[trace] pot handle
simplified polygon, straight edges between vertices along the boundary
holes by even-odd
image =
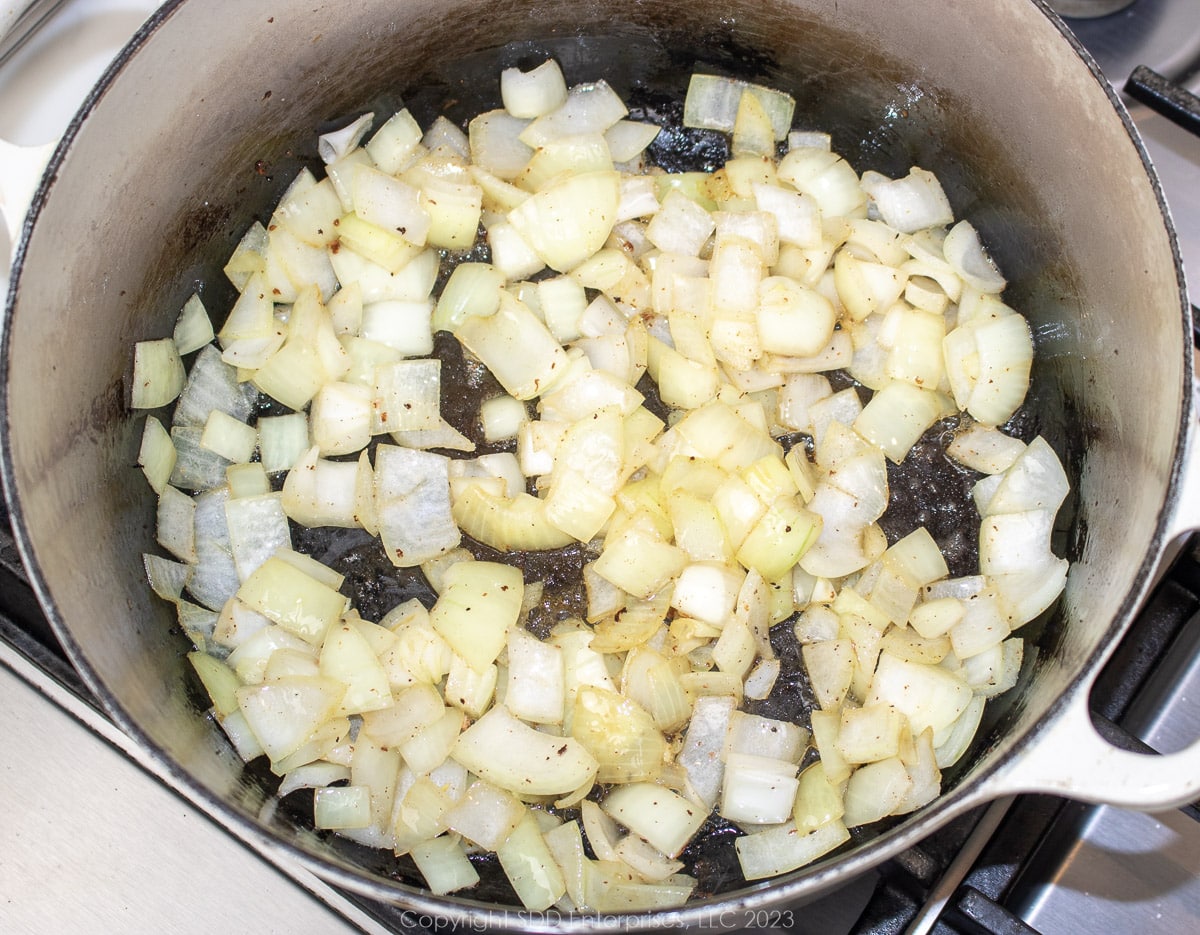
[[[0,140],[0,205],[9,239],[9,257],[10,263],[19,243],[27,212],[51,156],[57,145],[57,141],[35,146],[23,146]]]
[[[989,784],[989,795],[1000,796],[1024,793],[1044,793],[1086,802],[1150,812],[1171,810],[1200,800],[1200,739],[1178,753],[1164,754],[1133,752],[1113,745],[1099,733],[1089,710],[1090,681],[1080,685],[1051,716],[1049,721]]]

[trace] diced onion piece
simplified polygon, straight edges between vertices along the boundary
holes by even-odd
[[[168,601],[178,602],[193,570],[187,563],[175,562],[157,555],[146,553],[142,557],[148,583],[157,595]]]
[[[892,306],[903,293],[907,278],[898,270],[888,265],[860,258],[846,251],[840,251],[834,262],[834,278],[839,298],[852,319],[861,320],[876,312],[883,312]]]
[[[777,580],[794,566],[818,539],[824,522],[821,516],[799,505],[794,498],[784,496],[776,499],[750,529],[737,550],[737,559],[744,567],[755,569],[767,580]]]
[[[895,708],[885,704],[868,704],[861,707],[842,707],[838,736],[838,748],[846,762],[853,764],[869,763],[898,755],[904,718]]]
[[[990,321],[978,323],[975,328],[977,347],[979,376],[975,382],[965,408],[975,419],[986,425],[1000,425],[1011,417],[1024,400],[1028,388],[1034,348],[1028,324],[1021,315],[1010,315]]]
[[[947,448],[947,454],[959,463],[985,474],[996,474],[1004,472],[1025,449],[1025,443],[1019,439],[1005,434],[995,428],[974,423],[957,432]]]
[[[314,645],[320,644],[329,629],[345,609],[346,600],[339,592],[275,554],[252,573],[237,593],[238,598],[251,608],[263,614],[275,623]]]
[[[597,782],[629,782],[654,778],[661,772],[667,752],[666,740],[649,713],[633,700],[616,692],[592,685],[585,685],[576,691],[571,719],[571,736],[587,749],[598,765]]]
[[[732,134],[732,152],[735,157],[750,156],[769,158],[774,156],[776,137],[771,115],[767,111],[762,99],[750,89],[744,89],[739,99]]]
[[[759,304],[757,312],[757,324],[764,351],[781,355],[808,356],[820,352],[832,338],[837,315],[832,303],[822,295],[797,283],[789,277],[770,276],[759,283]]]
[[[431,225],[430,216],[421,202],[419,190],[401,180],[382,171],[365,166],[355,168],[352,180],[352,197],[356,214],[361,220],[398,234],[408,243],[419,246],[424,244]]]
[[[330,628],[323,641],[318,661],[320,675],[340,681],[347,689],[339,704],[338,715],[359,714],[388,707],[393,700],[384,668],[363,633],[350,623],[343,621]]]
[[[617,533],[607,536],[601,553],[595,564],[595,572],[635,596],[645,598],[655,593],[682,570],[687,563],[687,555],[677,547],[663,540],[651,524],[644,522],[630,522]]]
[[[370,129],[374,118],[374,113],[365,113],[340,129],[323,134],[318,139],[318,153],[326,164],[339,160],[355,149]]]
[[[993,575],[992,579],[1010,620],[1011,627],[1015,628],[1034,619],[1051,606],[1065,587],[1069,566],[1066,558],[1053,558],[1048,563],[1030,571]]]
[[[889,704],[906,714],[915,735],[930,727],[936,732],[950,725],[966,708],[972,697],[971,689],[960,679],[946,669],[907,662],[886,652],[881,652],[867,704]]]
[[[634,160],[656,139],[662,128],[653,124],[622,119],[608,128],[604,135],[613,159],[617,163],[625,163]]]
[[[346,829],[367,827],[371,822],[369,789],[364,786],[346,786],[318,788],[314,794],[314,826],[319,829]]]
[[[255,221],[247,230],[232,253],[223,270],[226,276],[239,292],[245,291],[252,277],[264,271],[264,253],[267,241],[267,231],[260,221]]]
[[[940,741],[935,749],[936,765],[943,770],[953,766],[967,752],[980,724],[986,700],[983,695],[975,695],[961,714],[952,724],[937,735]]]
[[[566,353],[545,327],[524,304],[506,292],[501,292],[500,306],[496,313],[487,317],[472,317],[465,319],[455,333],[460,341],[484,362],[509,393],[517,399],[529,399],[541,394],[567,365]]]
[[[539,117],[552,111],[567,101],[567,87],[561,69],[556,60],[549,59],[526,73],[517,68],[509,68],[502,70],[500,78],[501,97],[505,108],[513,117],[529,119]]]
[[[525,812],[524,806],[513,794],[485,780],[477,779],[467,789],[463,796],[445,816],[448,827],[473,843],[488,850],[496,850],[518,825]]]
[[[200,445],[233,463],[244,463],[249,461],[253,455],[257,445],[257,433],[256,429],[218,410],[213,410],[209,415],[200,438]]]
[[[963,220],[953,226],[942,243],[945,259],[962,279],[980,291],[991,294],[1000,293],[1007,283],[982,245],[976,228],[968,221]]]
[[[435,428],[440,424],[441,361],[437,359],[398,360],[397,362],[376,367],[375,385],[371,400],[371,415],[370,430],[372,434]]]
[[[173,338],[180,354],[185,355],[198,350],[214,340],[213,326],[201,299],[198,294],[193,294],[185,303],[176,321]]]
[[[520,550],[543,550],[563,547],[575,541],[572,535],[561,530],[548,520],[545,501],[523,492],[512,498],[488,491],[482,484],[474,483],[467,486],[456,495],[452,505],[452,516],[463,532],[475,539],[501,551]]]
[[[661,250],[684,256],[696,257],[715,230],[715,221],[705,208],[680,191],[672,191],[665,196],[659,209],[646,228],[646,238]]]
[[[669,859],[646,841],[638,836],[630,834],[623,837],[617,844],[615,849],[616,857],[629,866],[643,879],[649,882],[660,882],[668,879],[683,869],[684,865],[681,861]]]
[[[758,824],[776,824],[787,820],[791,815],[798,786],[796,764],[763,756],[744,753],[729,753],[726,760],[719,814],[726,819],[739,823]]]
[[[269,474],[290,469],[310,446],[307,416],[303,413],[293,413],[281,416],[265,416],[258,419],[257,426],[259,437],[258,446],[263,467]]]
[[[516,718],[501,705],[491,709],[459,736],[453,751],[453,757],[475,774],[499,787],[520,795],[560,795],[574,790],[596,775],[597,764],[593,756],[574,738],[558,737],[538,731]]]
[[[503,702],[516,716],[533,723],[558,724],[563,720],[565,700],[565,679],[562,651],[559,647],[543,642],[522,627],[516,625],[508,631],[506,640],[508,664],[508,680]]]
[[[220,660],[206,653],[193,652],[186,655],[208,693],[218,717],[223,718],[238,710],[238,690],[241,686],[241,681],[236,673]]]
[[[561,870],[547,846],[533,811],[527,811],[515,830],[497,849],[497,856],[506,876],[524,906],[534,912],[543,912],[562,898],[566,891],[566,883]]]
[[[693,74],[690,80],[684,104],[683,126],[734,132],[739,105],[744,92],[750,92],[756,97],[770,120],[775,140],[783,140],[790,130],[795,102],[791,96],[769,88],[733,79],[709,75]]]
[[[356,452],[366,447],[371,438],[372,394],[367,388],[357,384],[337,381],[325,384],[313,399],[310,410],[312,439],[322,455],[342,455]]]
[[[443,835],[412,848],[410,854],[431,893],[439,896],[471,887],[479,882],[479,875],[457,839],[451,835]]]
[[[437,302],[432,321],[433,331],[454,331],[469,316],[487,317],[495,313],[499,307],[501,290],[504,285],[504,275],[490,264],[469,262],[457,264],[447,281]]]
[[[827,639],[814,641],[801,646],[802,658],[818,703],[825,710],[832,710],[840,707],[850,687],[853,678],[855,659],[852,642],[847,639]]]
[[[996,575],[1039,571],[1055,561],[1050,548],[1050,538],[1053,530],[1054,514],[1048,509],[1035,509],[1012,513],[989,513],[981,523],[979,547],[980,572],[985,575]]]
[[[433,151],[432,159],[443,159],[457,166],[455,156],[465,158],[469,155],[469,142],[465,133],[444,115],[438,115],[422,137],[422,145],[428,150]]]
[[[384,172],[395,173],[401,170],[409,160],[412,153],[420,142],[422,135],[421,129],[407,109],[402,109],[386,121],[365,145],[365,149],[375,164]]]
[[[1003,479],[992,494],[987,504],[987,514],[1014,512],[1041,508],[1056,513],[1069,491],[1069,483],[1059,458],[1043,437],[1038,436],[1022,451],[1004,471]]]
[[[604,137],[598,133],[573,134],[547,142],[537,147],[515,183],[532,192],[537,191],[565,176],[613,169],[613,160]]]
[[[275,225],[281,225],[303,244],[316,247],[324,247],[336,240],[339,234],[338,223],[344,211],[338,192],[329,177],[317,182],[305,168],[301,174],[307,174],[304,186],[294,186],[277,206],[272,219],[272,230],[278,229]]]
[[[839,820],[844,813],[844,801],[840,787],[829,780],[822,762],[816,761],[800,773],[793,813],[793,820],[798,831],[808,833],[832,821]]]
[[[171,436],[155,416],[147,416],[139,449],[138,462],[152,489],[161,495],[174,471],[177,455]]]
[[[340,764],[324,761],[319,761],[298,767],[287,774],[280,783],[278,794],[281,798],[301,789],[330,786],[338,782],[348,779],[350,774],[349,768]]]
[[[224,504],[232,556],[240,578],[244,581],[269,558],[282,548],[290,549],[292,544],[289,527],[279,494],[267,493],[259,496],[231,498]]]
[[[748,881],[782,874],[808,864],[849,840],[850,835],[845,825],[839,819],[834,819],[804,834],[791,822],[740,837],[734,843],[743,874]]]
[[[855,420],[853,427],[866,439],[879,446],[893,463],[902,463],[911,448],[942,413],[942,404],[933,392],[897,380],[890,383],[876,393]]]
[[[344,687],[336,680],[315,676],[290,676],[268,683],[240,688],[236,693],[239,706],[250,728],[272,761],[278,761],[299,749],[320,726],[331,717],[344,692]]]
[[[731,718],[737,703],[735,697],[718,695],[698,698],[694,704],[683,746],[676,760],[687,771],[690,788],[711,808],[716,805],[720,791],[724,772],[724,745]]]
[[[185,563],[195,564],[199,559],[196,550],[194,521],[196,504],[192,497],[171,486],[166,486],[160,495],[157,507],[156,536],[158,543]]]
[[[414,567],[457,546],[461,540],[461,534],[452,517],[449,494],[448,460],[445,456],[388,445],[379,445],[376,451],[374,505],[381,539],[389,559],[399,567]]]
[[[894,180],[886,179],[872,185],[868,191],[874,202],[882,220],[892,228],[905,233],[910,233],[924,228],[939,227],[953,223],[953,212],[940,182],[932,172],[913,166],[906,177]]]
[[[292,468],[285,479],[282,492],[283,511],[294,521],[308,527],[330,526],[352,528],[362,525],[359,515],[359,466],[354,462],[337,462],[319,458],[319,448],[313,446]]]
[[[474,242],[482,213],[483,191],[481,187],[472,183],[464,184],[435,177],[425,180],[421,194],[421,205],[431,220],[426,240],[430,246],[454,250],[468,249]]]
[[[828,150],[807,147],[792,150],[781,160],[777,170],[777,178],[791,185],[798,191],[810,195],[817,203],[823,216],[865,217],[866,196],[859,183],[859,179],[853,168],[840,156]]]
[[[533,154],[533,149],[519,139],[520,135],[528,125],[529,120],[517,118],[505,110],[501,109],[482,113],[472,119],[468,127],[470,152],[473,169],[480,167],[491,173],[495,180],[511,180],[519,176]],[[471,175],[477,182],[481,181],[480,177],[474,170]],[[488,186],[484,184],[485,200],[487,205]]]
[[[138,409],[157,408],[168,404],[177,398],[184,386],[186,374],[177,346],[171,337],[158,340],[142,341],[135,344],[133,374],[131,389],[131,407]]]
[[[568,176],[543,188],[509,213],[508,221],[548,266],[560,272],[570,271],[603,246],[612,230],[620,198],[620,177],[616,172],[603,170]]]
[[[176,404],[173,419],[173,425],[194,425],[203,426],[213,411],[217,410],[243,422],[247,421],[252,414],[257,394],[244,384],[239,383],[237,369],[223,360],[221,354],[215,347],[205,346],[201,350],[189,371],[187,381]]]
[[[628,115],[628,110],[621,99],[603,79],[596,82],[576,85],[568,91],[566,99],[557,107],[534,119],[521,135],[521,140],[535,149],[560,138],[575,135],[601,133]]]
[[[480,408],[480,420],[485,440],[490,443],[515,439],[522,425],[529,421],[529,416],[524,403],[510,396],[502,395],[484,401]]]
[[[445,573],[442,591],[430,614],[431,624],[453,649],[477,671],[481,672],[496,659],[505,643],[506,633],[517,621],[522,604],[523,582],[519,569],[492,562],[459,562],[450,567]]]
[[[636,782],[616,787],[610,791],[601,804],[604,811],[625,827],[637,834],[668,857],[676,857],[708,817],[706,812],[669,789],[651,782]]]
[[[905,767],[897,755],[859,767],[850,777],[845,792],[845,810],[842,820],[847,827],[854,827],[876,821],[894,812],[911,789],[912,781]]]
[[[746,575],[737,568],[712,562],[697,562],[687,565],[678,575],[671,599],[671,606],[684,615],[706,621],[721,626],[733,613],[738,594]]]

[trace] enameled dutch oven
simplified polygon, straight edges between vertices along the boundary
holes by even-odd
[[[235,0],[178,0],[165,4],[119,58],[72,122],[34,195],[16,251],[3,331],[3,477],[17,539],[45,610],[69,656],[118,724],[161,764],[170,781],[239,834],[352,890],[460,922],[536,930],[597,927],[597,919],[515,916],[485,892],[435,899],[402,873],[396,860],[320,834],[271,802],[269,786],[234,757],[186,675],[183,641],[167,608],[145,586],[140,555],[153,548],[153,496],[135,466],[142,421],[126,407],[133,342],[167,334],[184,299],[201,283],[211,308],[220,304],[220,267],[246,225],[265,216],[300,162],[311,160],[316,133],[368,109],[387,114],[404,99],[426,121],[443,109],[458,120],[498,101],[498,68],[558,56],[571,83],[605,77],[621,92],[681,95],[693,69],[735,75],[787,90],[797,98],[797,125],[832,131],[834,146],[858,168],[903,175],[914,163],[938,173],[959,216],[972,219],[1010,281],[1008,300],[1030,318],[1038,357],[1023,431],[1043,433],[1063,456],[1075,487],[1061,517],[1060,547],[1074,563],[1065,592],[1053,614],[1021,631],[1031,645],[1018,687],[991,705],[974,747],[946,776],[943,797],[885,830],[862,832],[842,851],[800,872],[719,894],[665,914],[621,919],[622,926],[708,923],[722,912],[795,904],[904,849],[956,815],[990,799],[1030,789],[1147,810],[1170,807],[1200,794],[1200,747],[1158,758],[1120,752],[1100,740],[1086,712],[1088,688],[1181,534],[1200,524],[1200,505],[1188,479],[1195,446],[1190,312],[1170,220],[1144,150],[1114,93],[1062,25],[1033,0],[509,0],[315,0],[304,4]]]

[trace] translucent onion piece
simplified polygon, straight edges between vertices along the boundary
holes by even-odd
[[[883,221],[891,227],[905,233],[911,233],[925,228],[938,227],[953,223],[954,218],[950,204],[938,179],[934,174],[918,167],[913,167],[907,176],[901,179],[880,181],[868,190]]]
[[[555,59],[549,59],[532,70],[524,72],[517,68],[504,69],[500,76],[501,96],[506,110],[513,116],[519,118],[536,118],[548,113],[563,104],[567,98],[567,87],[560,67]]]
[[[948,233],[943,244],[945,259],[966,282],[985,293],[999,293],[1006,286],[1006,280],[999,272],[991,258],[984,249],[977,231],[971,223],[965,220],[957,223]]]
[[[376,451],[375,474],[375,507],[380,536],[389,559],[399,567],[412,567],[456,547],[461,539],[461,534],[451,515],[447,458],[433,453],[402,448],[390,445],[380,445]]]
[[[374,113],[365,113],[341,129],[321,135],[318,139],[318,153],[326,164],[337,161],[356,148],[371,127],[374,117]]]
[[[595,775],[598,767],[595,759],[577,740],[539,732],[516,718],[501,705],[491,709],[459,736],[452,755],[473,773],[501,788],[522,795],[560,795],[578,788]]]
[[[508,218],[515,229],[530,245],[547,266],[561,272],[570,271],[603,245],[611,232],[615,220],[620,198],[620,179],[617,173],[603,170],[570,176],[539,191],[509,213]]]
[[[749,91],[757,98],[770,120],[775,140],[783,140],[790,130],[794,108],[794,98],[769,88],[723,77],[696,74],[691,77],[685,101],[683,122],[685,126],[732,132],[735,128],[739,105],[744,92]]]

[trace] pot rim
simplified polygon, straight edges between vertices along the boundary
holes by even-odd
[[[34,540],[17,493],[8,408],[11,333],[8,325],[14,312],[29,239],[73,141],[125,67],[187,0],[167,0],[143,25],[109,65],[67,127],[34,194],[13,257],[11,277],[0,330],[0,397],[4,409],[0,427],[0,476],[16,542],[36,596],[69,659],[112,720],[159,766],[162,779],[240,838],[274,859],[296,861],[328,882],[357,894],[478,929],[485,926],[529,932],[556,932],[615,927],[625,930],[669,926],[715,927],[716,912],[748,912],[785,904],[796,905],[831,888],[836,881],[859,875],[908,848],[959,815],[1007,792],[995,779],[1021,755],[1024,744],[1035,744],[1079,692],[1086,692],[1148,592],[1170,538],[1188,454],[1195,444],[1194,366],[1190,345],[1193,312],[1188,301],[1180,248],[1160,180],[1127,109],[1090,54],[1043,0],[1029,0],[1058,30],[1106,94],[1140,158],[1153,191],[1169,239],[1179,295],[1185,348],[1179,431],[1164,502],[1156,520],[1153,541],[1136,574],[1136,584],[1113,615],[1097,649],[1071,678],[1045,714],[1007,749],[996,752],[927,807],[866,843],[829,861],[673,909],[599,916],[535,913],[454,896],[436,897],[421,889],[329,861],[275,835],[201,785],[138,725],[100,678],[61,613],[35,555]]]

